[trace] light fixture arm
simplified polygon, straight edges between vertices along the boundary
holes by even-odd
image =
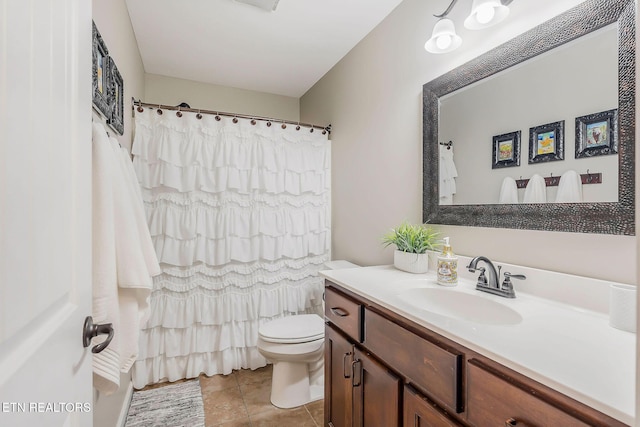
[[[436,15],[435,14],[432,16],[439,18],[443,18],[447,16],[450,12],[457,2],[459,0],[452,0],[452,1],[448,7],[442,14]],[[506,0],[509,1],[511,0]]]
[[[452,0],[452,1],[445,11],[441,14],[436,15],[435,13],[433,16],[439,18],[443,18],[447,16],[451,11],[453,7],[454,7],[458,0]],[[508,6],[513,0],[500,0],[501,4],[504,6]]]

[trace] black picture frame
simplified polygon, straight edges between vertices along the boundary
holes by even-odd
[[[492,161],[492,169],[520,166],[521,136],[521,131],[516,131],[499,135],[493,136]]]
[[[106,118],[110,117],[109,103],[108,99],[109,85],[109,65],[110,59],[107,47],[100,34],[94,22],[93,23],[93,37],[92,60],[93,64],[92,69],[92,81],[93,105],[96,110]]]
[[[618,109],[612,109],[575,118],[575,157],[576,159],[615,154],[618,154]]]
[[[564,160],[564,120],[556,122],[550,123],[533,127],[529,131],[529,156],[528,163],[533,164],[552,161],[557,161]]]
[[[109,97],[109,110],[110,114],[107,118],[107,124],[116,131],[119,135],[123,135],[124,131],[124,86],[123,79],[115,63],[112,58],[110,58],[109,67],[109,89],[108,93]]]

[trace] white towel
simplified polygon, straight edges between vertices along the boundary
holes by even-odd
[[[113,340],[108,347],[101,352],[93,355],[93,382],[96,389],[107,394],[113,393],[119,388],[120,370],[120,355],[118,351],[119,345],[120,316],[118,298],[115,233],[113,186],[114,165],[106,131],[101,124],[93,123],[92,158],[92,209],[93,213],[92,240],[92,285],[93,289],[92,302],[92,316],[95,324],[111,323],[115,332]],[[102,335],[93,339],[92,346],[105,340],[106,336]]]
[[[546,203],[546,185],[545,181],[543,177],[535,173],[530,179],[526,187],[523,199],[523,203]]]
[[[439,187],[440,205],[448,205],[453,203],[453,196],[456,192],[456,186],[455,179],[458,175],[456,167],[453,158],[453,150],[439,144]]]
[[[583,201],[582,188],[582,183],[581,178],[577,172],[573,170],[569,170],[561,176],[556,197],[556,203],[570,203],[581,202]]]
[[[93,357],[94,387],[108,395],[119,389],[120,372],[128,372],[137,357],[139,333],[148,312],[150,294],[152,287],[152,275],[161,274],[147,225],[137,180],[132,183],[133,168],[128,154],[124,153],[115,139],[110,141],[103,125],[95,123],[93,127],[93,313],[94,323],[112,323],[115,336],[107,348]],[[105,340],[102,336],[94,339],[94,344]]]
[[[120,147],[116,139],[111,137],[111,145],[118,171],[114,177],[118,190],[115,196],[115,204],[117,219],[116,237],[118,277],[118,294],[120,309],[120,370],[127,373],[137,358],[139,345],[139,332],[148,317],[149,299],[152,288],[152,277],[161,273],[147,224],[138,182],[127,150]]]
[[[518,197],[517,186],[516,182],[513,178],[509,177],[505,177],[503,180],[500,192],[499,201],[500,204],[518,204]]]

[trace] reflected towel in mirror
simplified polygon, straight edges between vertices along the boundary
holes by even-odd
[[[523,199],[523,203],[546,203],[546,184],[544,178],[538,174],[534,174],[530,179],[525,190]]]
[[[518,204],[518,197],[516,181],[510,177],[505,177],[503,180],[500,192],[499,201],[500,204]]]
[[[581,178],[577,172],[573,170],[569,170],[561,176],[555,202],[558,203],[574,203],[583,201],[582,188],[582,183]]]
[[[456,192],[456,186],[455,179],[458,175],[456,167],[453,158],[453,150],[440,144],[439,149],[439,196],[440,198],[439,203],[442,205],[449,205],[453,203],[453,196]]]

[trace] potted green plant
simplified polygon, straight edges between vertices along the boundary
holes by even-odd
[[[394,253],[394,266],[401,270],[413,273],[427,273],[429,266],[427,251],[435,249],[439,244],[439,233],[429,226],[425,224],[419,224],[417,225],[403,222],[400,226],[391,230],[388,234],[384,235],[382,241],[385,247],[393,244],[397,247]]]

